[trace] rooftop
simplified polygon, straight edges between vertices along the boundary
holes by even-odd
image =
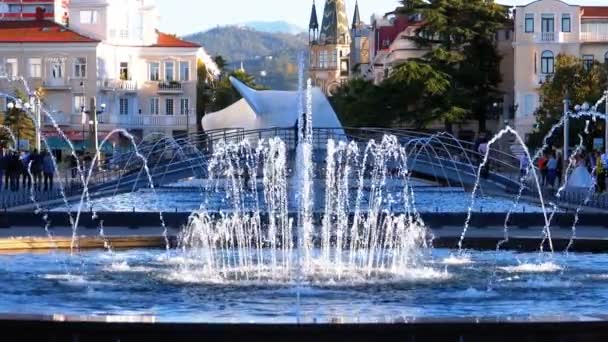
[[[36,20],[34,21],[0,21],[0,43],[95,43],[99,42],[98,40],[82,35],[52,21],[42,20]]]
[[[604,6],[583,6],[582,8],[581,6],[582,12],[582,17],[585,18],[608,18],[608,7]]]
[[[202,47],[198,44],[190,42],[180,39],[174,35],[164,33],[157,31],[158,36],[156,45],[155,43],[152,47],[171,47],[194,48],[199,48]]]

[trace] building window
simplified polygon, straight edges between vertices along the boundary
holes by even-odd
[[[583,58],[583,66],[586,71],[590,71],[593,67],[595,60],[595,59],[593,55],[584,55]]]
[[[52,60],[50,64],[50,70],[51,78],[54,79],[62,79],[63,77],[63,67],[64,69],[63,61],[57,60]]]
[[[41,78],[42,76],[42,62],[41,58],[30,58],[29,61],[29,76],[32,78]]]
[[[16,78],[18,74],[18,62],[16,58],[7,58],[5,62],[5,68],[6,76],[10,78]]]
[[[525,17],[525,32],[528,33],[533,33],[534,31],[534,14],[526,14]]]
[[[86,108],[86,100],[85,96],[81,95],[75,95],[74,98],[74,112],[77,113],[82,113],[83,109]]]
[[[554,72],[554,56],[553,52],[549,51],[544,51],[541,56],[541,73],[544,74],[553,74]]]
[[[563,14],[562,17],[562,32],[568,33],[571,32],[571,18],[570,14]]]
[[[541,18],[541,32],[546,33],[551,33],[555,32],[555,19],[553,14],[543,14]]]
[[[128,62],[121,62],[119,72],[120,80],[128,80],[130,79]]]
[[[79,57],[75,59],[74,70],[74,77],[77,78],[86,78],[86,62],[87,64],[86,58],[82,57]]]
[[[97,11],[85,10],[81,11],[80,12],[80,23],[83,24],[96,24],[97,22]]]
[[[180,99],[180,114],[183,115],[188,115],[189,113],[189,99],[187,98],[184,98]]]
[[[524,116],[529,116],[533,114],[536,108],[535,107],[535,95],[529,94],[524,96]]]
[[[153,63],[149,63],[148,67],[149,69],[149,80],[152,81],[159,81],[160,79],[160,64],[155,62]]]
[[[328,52],[326,51],[321,51],[319,57],[319,66],[321,69],[329,67],[328,66]]]
[[[165,80],[169,82],[175,81],[174,66],[174,62],[166,62],[164,63],[165,73]]]
[[[172,99],[166,99],[165,102],[165,111],[166,115],[174,115],[174,100]]]
[[[189,62],[180,62],[180,80],[183,81],[189,81],[190,79],[190,69]]]
[[[507,40],[507,41],[511,39],[511,30],[505,30],[505,40]]]
[[[119,101],[119,111],[120,115],[128,115],[129,113],[129,102],[128,98],[120,98]]]
[[[153,115],[158,115],[159,113],[159,98],[152,98],[150,101],[150,113]]]

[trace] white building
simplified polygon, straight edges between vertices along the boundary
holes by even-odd
[[[0,65],[5,73],[24,76],[33,87],[43,90],[43,99],[45,107],[53,111],[58,123],[72,140],[92,141],[90,135],[93,130],[89,125],[93,115],[83,118],[81,107],[90,112],[91,99],[95,97],[98,111],[104,103],[106,110],[98,115],[98,134],[100,139],[116,128],[124,128],[137,137],[141,138],[151,133],[180,134],[197,130],[196,107],[197,60],[203,60],[209,66],[211,60],[200,46],[158,31],[159,16],[153,0],[72,0],[69,4],[69,28],[40,18],[29,22],[0,22]],[[55,130],[47,126],[42,130],[52,137]]]
[[[561,54],[576,56],[582,58],[586,64],[596,61],[603,63],[608,62],[608,7],[581,6],[573,5],[557,0],[539,0],[516,8],[515,21],[515,40],[513,44],[515,52],[515,70],[514,77],[515,101],[517,110],[515,122],[518,132],[523,135],[531,133],[536,122],[535,113],[540,104],[538,89],[543,82],[555,72],[555,58]]]

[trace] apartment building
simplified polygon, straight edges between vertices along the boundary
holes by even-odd
[[[0,74],[11,76],[24,76],[34,88],[42,90],[44,107],[52,111],[56,121],[73,141],[91,141],[91,124],[97,125],[99,140],[116,128],[123,128],[139,139],[154,133],[173,135],[196,131],[196,105],[197,61],[202,58],[207,64],[211,60],[200,46],[158,31],[159,16],[153,1],[147,0],[72,0],[68,5],[69,27],[41,18],[30,21],[0,21]],[[97,110],[105,109],[97,115],[97,122],[91,123],[92,114],[82,115],[82,108],[91,113],[90,103],[93,98],[97,101]],[[43,127],[46,136],[52,136],[56,131],[46,123]],[[0,91],[10,91],[11,84],[0,80]]]
[[[534,114],[540,103],[538,90],[544,81],[555,72],[555,58],[561,54],[577,56],[583,59],[585,64],[596,62],[608,62],[608,7],[586,6],[572,5],[559,0],[538,0],[523,6],[516,7],[515,16],[515,39],[513,44],[515,53],[514,68],[515,114],[515,124],[519,133],[525,136],[533,131],[536,120]]]
[[[36,12],[42,9],[43,13],[44,19],[51,20],[61,24],[67,24],[69,0],[0,0],[0,20],[34,20],[36,17]]]

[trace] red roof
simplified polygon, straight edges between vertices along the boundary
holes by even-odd
[[[583,13],[583,18],[608,18],[608,7],[592,6],[584,6],[582,7]]]
[[[100,41],[82,35],[54,22],[50,21],[34,20],[36,21],[0,21],[0,43],[97,43]]]
[[[156,44],[152,45],[152,47],[167,47],[172,48],[170,47],[179,48],[198,48],[202,47],[198,44],[190,42],[180,39],[173,35],[168,34],[157,31],[158,35],[157,42]]]

